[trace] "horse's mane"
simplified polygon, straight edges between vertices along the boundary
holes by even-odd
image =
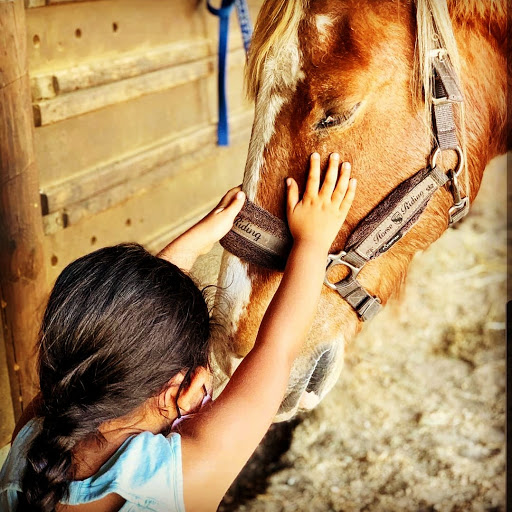
[[[507,8],[507,2],[500,0],[448,0],[449,8],[452,18],[461,21],[459,22],[469,21],[478,23],[484,21],[488,24],[494,24],[501,29],[502,34],[506,36],[506,27],[510,14]]]

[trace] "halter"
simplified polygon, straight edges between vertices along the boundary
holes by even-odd
[[[432,104],[432,126],[436,145],[430,157],[429,165],[401,183],[364,218],[359,223],[349,237],[343,250],[336,254],[329,254],[324,283],[330,288],[338,292],[353,308],[364,322],[371,319],[382,309],[381,299],[371,294],[358,280],[357,276],[367,262],[386,252],[416,224],[431,198],[439,188],[449,184],[453,199],[453,203],[448,212],[450,226],[463,218],[469,212],[469,197],[461,197],[461,190],[458,179],[464,167],[463,152],[457,140],[456,129],[453,112],[453,104],[464,102],[456,73],[449,61],[446,49],[438,48],[430,52],[432,76],[434,82]],[[285,222],[247,200],[236,220],[232,229],[221,241],[221,245],[231,253],[251,263],[278,270],[283,270],[293,241]],[[458,157],[457,166],[445,173],[436,165],[440,154],[446,150],[454,150]],[[344,279],[334,283],[328,277],[331,269],[339,265],[347,267],[350,272]]]

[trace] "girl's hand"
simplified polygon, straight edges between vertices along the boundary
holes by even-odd
[[[340,156],[336,153],[330,154],[329,165],[322,185],[320,188],[320,157],[319,153],[312,153],[310,161],[310,169],[304,195],[300,201],[298,185],[293,178],[288,178],[286,182],[288,187],[287,210],[288,225],[293,236],[295,244],[306,244],[319,246],[328,251],[343,223],[352,204],[356,187],[356,179],[350,179],[351,165],[343,162],[341,174],[338,173]]]
[[[233,225],[235,218],[240,211],[245,201],[245,195],[241,190],[241,185],[228,191],[214,209],[196,224],[190,228],[163,249],[157,256],[172,262],[179,267],[185,270],[190,270],[198,256],[205,254],[211,250],[214,244],[230,231]]]
[[[198,255],[202,255],[208,253],[212,248],[215,242],[219,241],[223,237],[231,230],[235,219],[243,206],[245,201],[245,195],[239,186],[228,191],[222,198],[216,207],[200,221],[188,231],[194,231],[194,236],[200,237],[201,242],[197,244]]]

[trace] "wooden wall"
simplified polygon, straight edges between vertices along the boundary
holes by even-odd
[[[235,12],[232,17],[228,77],[231,144],[228,149],[216,146],[217,95],[216,88],[218,20],[207,12],[204,2],[195,0],[99,0],[93,1],[25,0],[27,50],[35,129],[34,149],[39,170],[46,275],[49,288],[64,266],[77,257],[100,247],[126,241],[136,241],[155,251],[213,206],[225,190],[241,182],[253,113],[243,94],[243,69],[245,58]],[[5,444],[19,409],[11,405],[20,398],[6,391],[0,405],[0,446]],[[0,349],[0,385],[7,384],[5,366],[17,363]],[[263,0],[251,0],[250,8],[253,21]]]

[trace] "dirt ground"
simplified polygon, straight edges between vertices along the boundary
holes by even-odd
[[[274,512],[281,511],[505,511],[505,397],[506,209],[506,157],[493,160],[486,172],[481,191],[469,217],[457,227],[446,232],[440,240],[413,261],[403,297],[388,306],[347,349],[345,368],[336,386],[318,407],[293,424],[275,426],[221,506],[220,511]],[[246,496],[258,494],[247,502]]]

